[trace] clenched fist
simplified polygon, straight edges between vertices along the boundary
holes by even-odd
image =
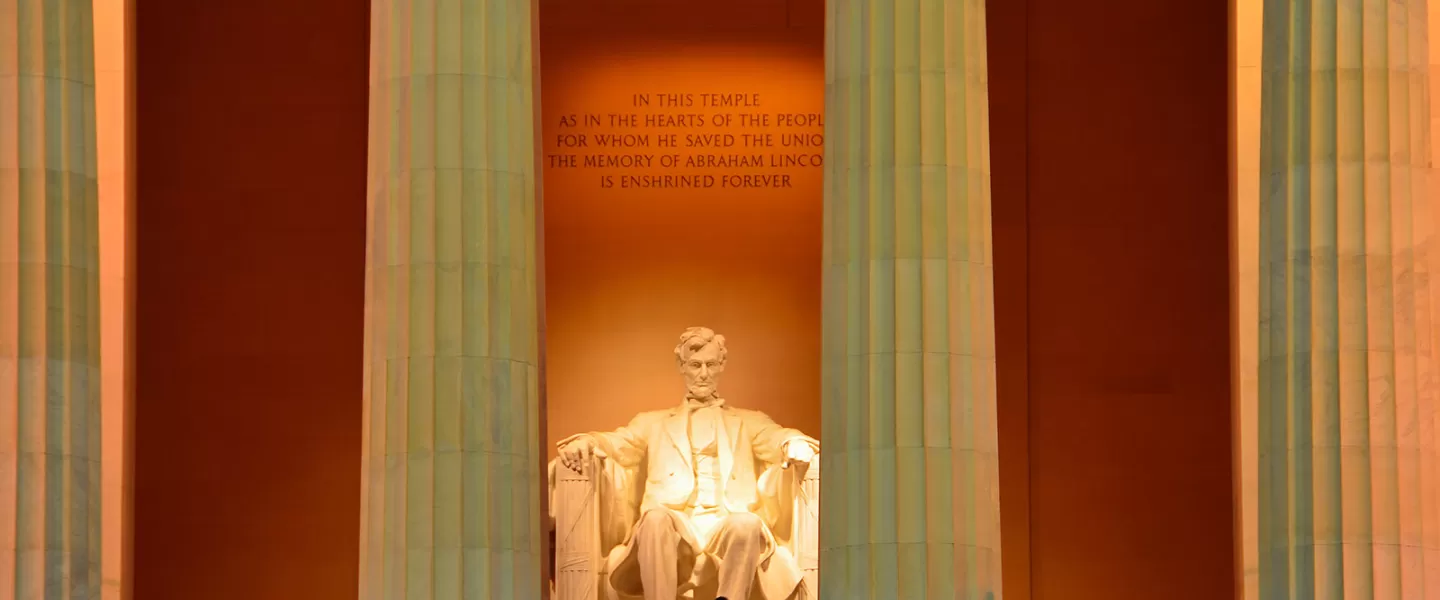
[[[818,448],[808,441],[799,439],[786,442],[783,449],[784,457],[782,460],[782,468],[788,468],[793,463],[810,463],[818,453]]]
[[[586,465],[590,464],[592,456],[606,457],[604,451],[598,448],[593,437],[588,436],[580,436],[559,449],[559,457],[563,464],[572,470],[584,474]]]

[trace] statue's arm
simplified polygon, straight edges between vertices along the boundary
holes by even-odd
[[[796,429],[781,427],[763,413],[755,412],[752,416],[752,429],[755,433],[752,450],[755,457],[762,462],[771,463],[781,462],[784,456],[786,444],[793,443],[805,443],[811,445],[818,453],[819,447],[819,441]]]
[[[587,437],[593,441],[597,450],[604,453],[608,458],[627,468],[637,466],[643,458],[646,446],[646,431],[651,419],[644,413],[632,419],[630,423],[611,432],[591,432],[572,435],[558,442],[556,447],[563,448],[568,444],[580,438]]]

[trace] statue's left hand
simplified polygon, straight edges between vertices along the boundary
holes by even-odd
[[[789,468],[791,463],[810,463],[818,453],[818,449],[813,444],[806,440],[796,439],[785,443],[783,450],[784,456],[782,460],[782,468]]]

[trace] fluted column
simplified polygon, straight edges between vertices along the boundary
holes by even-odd
[[[506,600],[540,597],[541,534],[537,373],[536,263],[530,6],[527,0],[372,0],[369,240],[367,259],[366,368],[364,406],[361,597],[370,600],[473,599]]]
[[[985,37],[983,0],[832,0],[827,6],[825,261],[822,441],[826,467],[822,482],[820,594],[835,599],[998,599],[1001,595]]]
[[[1260,599],[1419,600],[1440,597],[1440,507],[1437,492],[1435,371],[1430,294],[1431,213],[1427,17],[1425,0],[1265,0],[1263,23],[1259,230],[1258,499],[1258,586]]]
[[[90,0],[0,0],[0,596],[23,600],[100,598],[100,520],[101,514],[98,207],[95,119],[93,31]]]

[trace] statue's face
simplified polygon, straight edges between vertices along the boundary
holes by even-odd
[[[720,358],[719,346],[713,342],[690,354],[681,366],[681,370],[684,375],[689,396],[698,399],[704,399],[712,397],[716,392],[720,375],[724,369],[724,363]]]

